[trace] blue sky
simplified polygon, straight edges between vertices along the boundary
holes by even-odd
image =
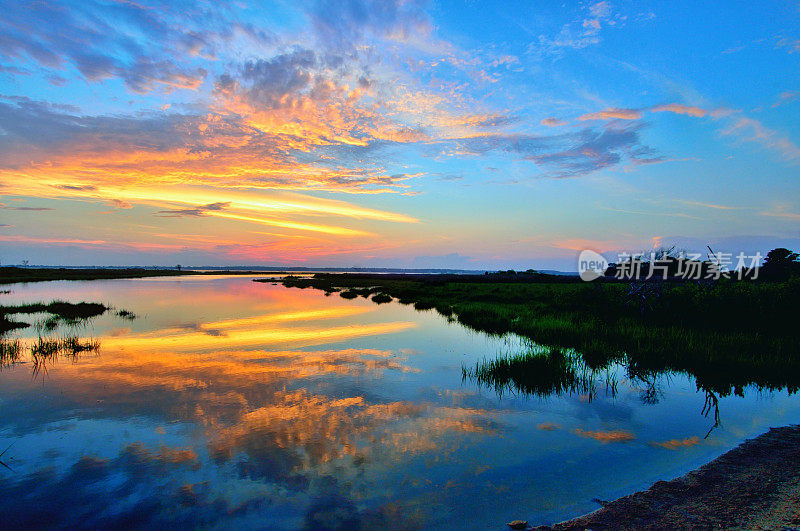
[[[223,264],[574,269],[578,252],[586,248],[610,254],[676,244],[681,248],[763,253],[777,245],[800,249],[800,133],[797,126],[800,107],[800,2],[772,2],[362,2],[47,2],[0,2],[0,261],[51,264]]]

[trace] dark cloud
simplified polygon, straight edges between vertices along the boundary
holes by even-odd
[[[198,126],[206,120],[205,116],[178,114],[143,114],[127,116],[81,116],[77,108],[33,100],[23,97],[0,97],[0,130],[5,134],[0,145],[0,157],[3,169],[25,167],[38,159],[47,160],[59,156],[84,156],[88,159],[110,151],[123,153],[133,151],[166,152],[173,149],[184,148],[190,153],[201,153],[211,148],[206,143],[229,139],[235,144],[242,143],[237,139],[257,136],[252,129],[239,123],[236,116],[219,117],[213,125],[214,139],[198,134]],[[269,140],[260,143],[256,137],[262,156],[270,153]]]
[[[146,92],[161,84],[168,88],[193,88],[201,83],[206,74],[203,69],[179,63],[183,57],[188,61],[194,56],[214,57],[218,48],[239,32],[259,41],[271,41],[273,37],[267,32],[236,21],[225,7],[209,6],[197,2],[183,1],[175,3],[149,2],[106,2],[87,0],[80,7],[58,2],[33,2],[21,0],[4,4],[0,28],[0,56],[9,60],[29,58],[46,68],[57,69],[72,65],[89,82],[117,76],[134,92]]]
[[[664,159],[657,155],[653,149],[641,144],[639,132],[644,125],[641,121],[623,125],[608,125],[598,128],[588,128],[575,132],[548,136],[544,135],[489,135],[457,140],[455,144],[459,149],[473,154],[480,155],[495,151],[513,153],[532,161],[544,169],[546,176],[558,178],[581,176],[628,161],[637,164],[660,162]]]
[[[229,206],[230,202],[217,202],[188,209],[184,209],[162,210],[157,212],[156,215],[167,217],[201,216],[205,215],[210,211],[219,211],[223,210]]]
[[[53,185],[54,188],[65,190],[76,191],[93,191],[97,189],[95,185]]]
[[[181,115],[173,115],[156,117],[142,116],[131,117],[109,116],[79,116],[77,108],[33,100],[23,97],[0,97],[0,122],[6,137],[0,147],[0,153],[6,164],[18,154],[21,161],[30,155],[29,149],[46,148],[50,154],[53,148],[68,146],[84,145],[91,141],[104,142],[110,148],[128,149],[132,146],[147,149],[163,149],[176,144],[178,130],[188,118]],[[19,151],[25,151],[24,157]]]
[[[25,69],[13,66],[0,65],[0,73],[4,73],[12,75],[30,75],[30,71]]]
[[[29,211],[33,212],[44,211],[54,211],[54,208],[40,207],[15,207],[4,205],[3,204],[0,208],[11,210],[20,211]]]
[[[277,107],[285,96],[294,96],[309,88],[313,78],[311,71],[317,64],[317,58],[313,51],[298,48],[291,52],[282,54],[267,60],[248,61],[241,66],[238,80],[228,74],[221,76],[215,85],[217,92],[229,93],[238,89],[254,107],[267,108]]]
[[[186,492],[185,485],[178,485],[170,476],[184,470],[196,470],[199,464],[196,458],[191,460],[191,451],[163,447],[152,451],[137,442],[123,449],[115,459],[102,459],[88,455],[82,457],[60,475],[51,468],[45,468],[23,477],[4,483],[0,489],[0,509],[4,514],[4,525],[17,529],[48,528],[78,529],[101,528],[122,528],[203,527],[217,523],[246,508],[233,506],[213,496],[203,484],[194,485],[190,492]],[[194,503],[186,503],[191,498]]]

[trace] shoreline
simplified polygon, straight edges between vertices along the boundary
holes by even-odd
[[[800,424],[770,430],[741,444],[710,462],[676,479],[656,482],[649,488],[607,503],[597,511],[550,526],[545,525],[531,528],[542,531],[571,531],[589,529],[682,529],[689,528],[712,529],[792,529],[800,527]]]

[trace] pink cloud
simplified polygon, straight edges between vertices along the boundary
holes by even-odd
[[[598,112],[581,115],[578,120],[582,121],[599,120],[621,119],[622,120],[633,120],[640,119],[642,115],[641,111],[635,109],[619,108],[609,108]]]
[[[559,119],[554,117],[550,117],[541,120],[540,124],[550,127],[554,127],[563,126],[568,124],[568,122]]]
[[[697,117],[703,117],[709,114],[707,110],[697,107],[674,103],[661,105],[651,108],[652,112],[669,112]]]

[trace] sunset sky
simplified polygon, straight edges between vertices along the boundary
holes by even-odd
[[[554,2],[408,1],[218,2],[124,0],[60,2],[0,0],[0,263],[93,265],[256,265],[575,269],[578,251],[641,250],[674,243],[683,248],[754,252],[781,246],[800,250],[800,2]]]

